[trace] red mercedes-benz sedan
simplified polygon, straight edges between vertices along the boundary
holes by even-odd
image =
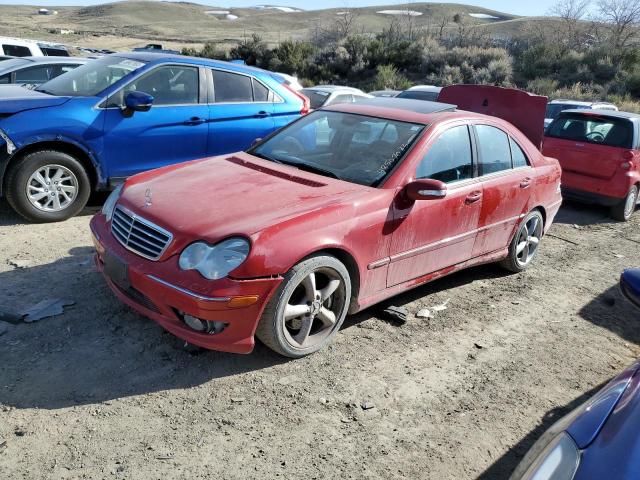
[[[459,110],[451,104],[401,99],[373,99],[354,104],[335,105],[317,110],[254,145],[249,151],[171,166],[132,177],[109,197],[102,210],[91,222],[98,266],[118,298],[177,336],[193,344],[212,349],[242,353],[252,352],[255,337],[284,356],[301,357],[327,346],[348,313],[354,313],[398,293],[472,265],[498,261],[515,273],[526,268],[537,254],[540,242],[561,205],[559,163],[540,154],[546,99],[515,90],[474,86],[456,86],[443,89],[440,101],[455,101],[468,110],[485,111],[493,116]]]

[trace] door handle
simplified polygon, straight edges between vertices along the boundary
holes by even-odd
[[[271,116],[270,115],[270,113],[266,111],[259,111],[255,116],[259,118],[263,118]]]
[[[480,200],[482,196],[482,192],[478,191],[474,191],[467,196],[465,200],[465,203],[469,204],[474,203]]]
[[[528,178],[523,179],[520,184],[520,188],[525,189],[531,186],[531,178],[527,177]]]
[[[191,118],[183,123],[186,125],[198,125],[202,124],[206,122],[206,119],[198,117],[191,117]]]

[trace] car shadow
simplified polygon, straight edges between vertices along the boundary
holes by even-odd
[[[30,223],[13,210],[8,203],[5,198],[0,198],[0,227],[5,226],[26,225]],[[92,216],[99,212],[109,193],[110,192],[93,192],[90,197],[87,206],[76,216]]]
[[[519,463],[528,451],[546,430],[547,430],[557,421],[585,402],[593,396],[608,383],[604,382],[576,398],[566,405],[554,408],[545,413],[538,425],[503,455],[492,464],[481,474],[477,478],[477,480],[490,480],[505,479],[509,478]]]
[[[610,208],[598,205],[587,204],[565,199],[563,199],[563,203],[554,220],[554,223],[583,226],[595,224],[609,224],[620,223],[610,217]]]
[[[251,355],[237,355],[185,347],[184,343],[166,332],[154,322],[137,314],[120,302],[109,289],[93,264],[93,248],[81,247],[69,250],[69,255],[48,264],[0,272],[0,313],[19,313],[45,299],[68,299],[76,303],[65,308],[63,314],[33,323],[3,324],[9,330],[0,335],[0,363],[1,367],[0,404],[21,408],[59,409],[73,406],[99,403],[119,398],[175,389],[186,389],[220,379],[270,367],[288,361],[259,344]]]
[[[628,301],[622,294],[617,284],[612,286],[596,297],[580,309],[579,315],[586,320],[600,327],[608,330],[627,341],[636,345],[640,346],[640,311]]]

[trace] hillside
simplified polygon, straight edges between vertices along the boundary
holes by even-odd
[[[84,7],[59,7],[55,16],[37,15],[37,6],[22,6],[0,5],[0,35],[5,35],[54,40],[64,43],[111,48],[123,48],[117,43],[144,44],[144,40],[162,41],[170,46],[198,45],[210,41],[225,44],[231,44],[253,33],[258,33],[271,43],[287,38],[309,38],[316,29],[332,25],[344,14],[345,8],[305,11],[290,7],[264,6],[249,8],[227,8],[207,6],[188,2],[155,2],[135,0]],[[436,28],[445,17],[451,23],[455,14],[459,14],[473,24],[484,25],[488,28],[499,28],[501,24],[515,20],[516,16],[483,8],[464,5],[440,3],[412,3],[412,4],[355,8],[349,10],[356,13],[358,25],[366,32],[379,32],[395,19],[402,18],[407,21],[406,11],[410,12],[410,21],[417,27]],[[62,30],[75,32],[67,35],[58,34]]]

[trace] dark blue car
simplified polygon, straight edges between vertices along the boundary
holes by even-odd
[[[640,478],[640,363],[636,363],[613,380],[595,396],[556,423],[535,443],[511,477],[512,480],[635,480]]]
[[[111,189],[129,176],[147,170],[203,157],[223,154],[246,149],[256,138],[263,137],[308,111],[308,100],[288,86],[285,79],[277,74],[237,64],[182,56],[150,53],[112,54],[89,63],[44,84],[32,91],[19,87],[4,86],[0,95],[0,192],[17,212],[29,220],[37,222],[60,221],[75,215],[83,208],[92,190]]]

